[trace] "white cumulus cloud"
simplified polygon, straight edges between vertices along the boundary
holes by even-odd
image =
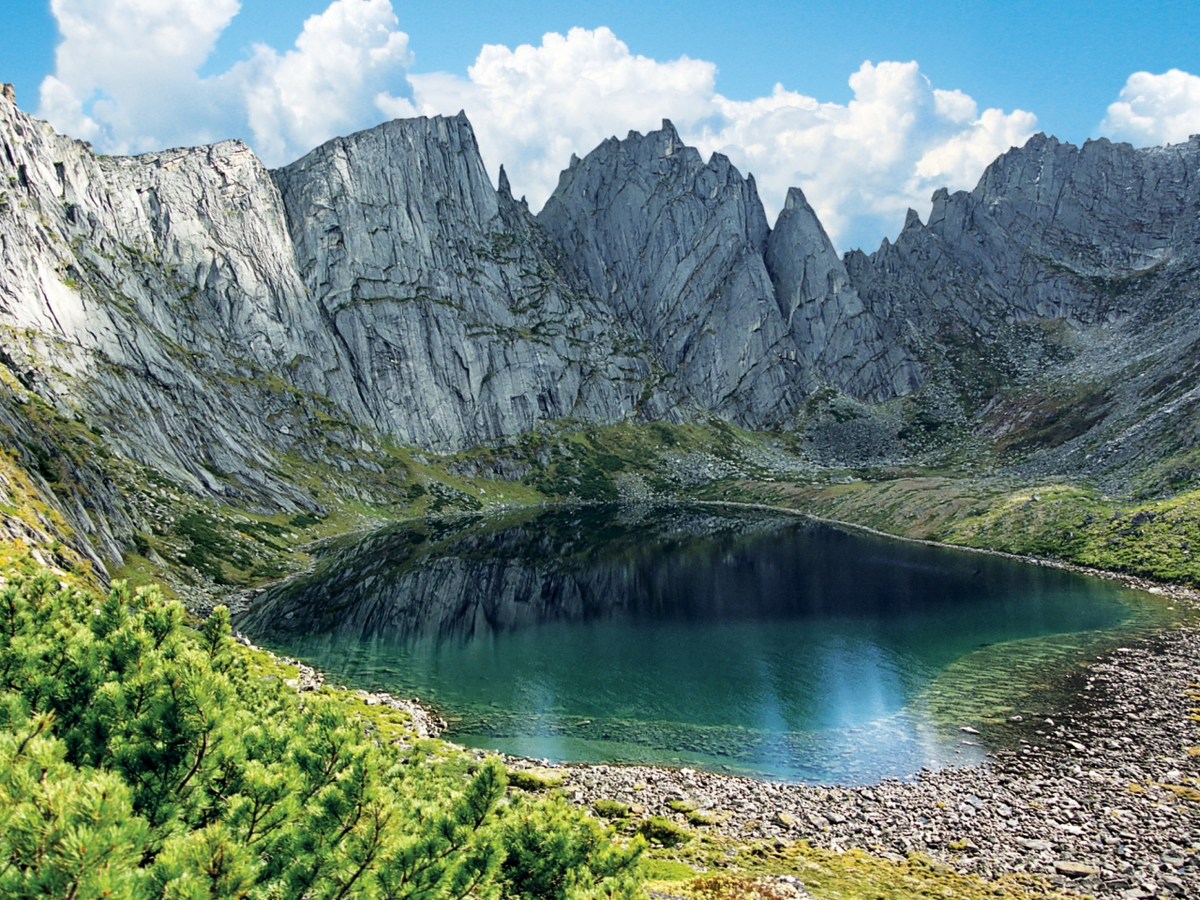
[[[485,159],[494,174],[503,161],[515,191],[526,194],[534,210],[546,201],[571,153],[586,154],[606,137],[657,128],[662,118],[671,118],[685,141],[729,156],[742,171],[753,173],[770,214],[780,209],[789,186],[801,186],[839,246],[875,246],[885,234],[898,232],[908,206],[927,210],[932,192],[938,187],[971,188],[992,158],[1029,138],[1037,119],[1028,112],[979,111],[974,100],[960,91],[935,89],[914,63],[866,63],[849,78],[855,98],[847,105],[825,103],[777,85],[772,95],[747,101],[728,100],[716,91],[715,65],[685,57],[665,63],[633,54],[608,28],[545,35],[540,46],[486,46],[465,78],[443,74],[411,76],[417,108],[428,114],[465,110],[475,127]]]
[[[444,74],[412,75],[417,104],[423,112],[451,114],[464,109],[480,138],[481,151],[493,176],[502,162],[515,178],[514,185],[537,209],[549,195],[573,152],[582,156],[612,134],[657,128],[664,117],[693,122],[711,114],[716,71],[715,64],[685,57],[664,63],[632,53],[607,27],[594,30],[572,28],[565,37],[554,32],[545,35],[540,46],[520,45],[515,51],[500,45],[485,45],[469,72],[469,80]]]
[[[229,77],[241,82],[247,101],[249,122],[257,152],[265,158],[280,162],[292,159],[333,136],[378,122],[383,115],[412,116],[416,112],[406,98],[390,95],[387,87],[413,63],[406,34],[396,29],[397,21],[388,0],[337,0],[324,13],[308,18],[294,48],[281,56],[269,46],[257,45],[252,61],[234,68]]]
[[[772,211],[779,209],[789,186],[801,186],[835,243],[844,248],[859,246],[872,250],[886,233],[895,236],[909,207],[926,212],[934,189],[970,189],[995,156],[1024,141],[1033,133],[1037,117],[1022,111],[987,110],[979,114],[974,100],[958,91],[935,90],[914,62],[866,63],[848,79],[855,96],[847,105],[825,103],[777,85],[771,96],[748,101],[731,101],[718,96],[713,99],[719,115],[689,134],[702,149],[724,152],[744,171],[754,172],[765,205]]]
[[[754,173],[769,215],[781,208],[788,186],[801,186],[840,247],[874,247],[885,234],[896,234],[910,205],[924,212],[936,187],[970,188],[993,157],[1026,139],[1037,123],[1031,113],[983,110],[962,91],[934,88],[915,62],[864,63],[849,79],[855,97],[847,104],[826,103],[778,85],[769,96],[736,102],[717,93],[715,64],[685,56],[665,62],[634,54],[608,27],[546,34],[539,45],[485,45],[466,75],[409,73],[414,57],[389,0],[338,0],[307,20],[290,50],[255,44],[249,58],[207,78],[198,74],[240,6],[239,0],[51,0],[61,33],[54,73],[41,84],[40,113],[60,130],[92,141],[105,153],[129,153],[242,136],[269,165],[285,164],[332,136],[374,125],[384,118],[466,111],[475,127],[485,161],[494,178],[503,162],[516,192],[526,194],[535,211],[546,201],[573,152],[583,156],[608,136],[655,129],[665,117],[673,120],[685,141],[729,156],[742,171]],[[1161,107],[1174,95],[1164,87],[1133,96],[1135,76],[1122,97],[1140,116],[1152,93]],[[1185,79],[1175,94],[1188,95],[1193,75],[1167,73]]]
[[[210,137],[201,120],[213,120],[197,71],[240,6],[236,0],[54,0],[50,3],[62,37],[56,52],[56,71],[41,84],[39,112],[57,127],[79,137],[89,139],[110,152],[140,151]]]
[[[114,153],[140,152],[174,145],[204,143],[234,136],[246,138],[269,165],[287,162],[334,135],[375,124],[383,118],[382,106],[401,108],[409,88],[405,72],[413,58],[388,0],[335,0],[323,13],[308,18],[293,48],[282,53],[264,45],[256,45],[252,57],[219,74],[202,79],[198,73],[224,29],[240,9],[239,0],[51,0],[62,38],[56,53],[56,71],[41,84],[39,113],[62,131],[93,141],[101,150]]]
[[[1200,77],[1177,69],[1172,69],[1160,75],[1143,72],[1132,73],[1120,93],[1119,100],[1109,106],[1101,128],[1107,134],[1142,146],[1184,142],[1193,134],[1200,133]]]

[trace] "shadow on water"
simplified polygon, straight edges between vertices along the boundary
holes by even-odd
[[[980,758],[982,748],[962,743],[954,725],[965,716],[995,714],[1062,661],[1063,634],[1078,651],[1147,619],[1137,594],[1108,582],[1007,560],[851,533],[781,513],[701,507],[613,506],[559,508],[409,523],[327,547],[312,574],[268,592],[235,625],[260,643],[311,661],[347,684],[431,698],[451,720],[453,741],[531,756],[570,760],[681,764],[807,781],[867,781]],[[989,713],[972,703],[984,694]]]

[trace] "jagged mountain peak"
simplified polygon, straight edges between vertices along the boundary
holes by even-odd
[[[767,404],[759,380],[768,376],[777,388],[789,378],[791,352],[762,258],[769,229],[755,186],[719,154],[705,164],[697,149],[683,144],[669,121],[660,130],[644,135],[632,131],[625,140],[608,139],[565,173],[537,219],[563,250],[585,284],[642,337],[662,361],[676,388],[700,405],[746,422],[761,422],[764,415],[787,416],[787,405]]]
[[[620,144],[639,147],[644,145],[657,149],[663,158],[673,156],[676,151],[687,149],[687,145],[682,141],[676,128],[670,119],[663,118],[659,129],[643,134],[636,130],[630,130],[624,140],[619,140],[614,137],[610,139]]]
[[[910,209],[901,233],[872,254],[838,255],[801,189],[792,189],[772,231],[753,180],[719,152],[704,160],[666,120],[658,131],[610,139],[570,165],[538,217],[513,198],[507,171],[493,188],[466,115],[395,120],[323,144],[292,164],[270,172],[237,140],[128,158],[103,158],[0,100],[0,241],[0,354],[25,383],[58,406],[103,424],[116,451],[152,465],[194,491],[303,504],[303,491],[280,474],[279,454],[307,454],[325,466],[380,439],[453,450],[530,431],[549,419],[608,424],[622,419],[719,415],[750,427],[788,427],[809,393],[824,386],[871,401],[907,394],[956,365],[950,354],[971,341],[993,369],[978,384],[1009,384],[1020,366],[1057,365],[1071,352],[1027,341],[1022,323],[1063,323],[1075,332],[1142,321],[1189,321],[1200,234],[1200,139],[1148,151],[1100,140],[1077,147],[1040,134],[994,161],[973,191],[936,191],[926,224]],[[308,436],[332,420],[339,426],[322,442]]]
[[[811,206],[808,202],[803,190],[800,187],[794,186],[789,188],[786,194],[783,210],[788,211],[801,208],[806,209],[815,216]]]
[[[682,393],[751,427],[785,422],[806,395],[824,383],[865,396],[890,396],[915,384],[906,351],[888,352],[849,284],[847,275],[817,217],[798,190],[791,194],[774,232],[770,231],[753,176],[743,176],[726,155],[714,152],[706,163],[695,148],[684,145],[668,121],[661,131],[606,141],[568,171],[538,217],[596,295],[606,299],[618,317],[631,323],[674,375]]]
[[[329,317],[330,327],[344,345],[351,381],[345,391],[362,399],[372,427],[410,443],[449,449],[532,429],[543,419],[577,417],[611,423],[631,412],[644,387],[635,378],[650,369],[648,363],[619,353],[612,342],[625,339],[621,326],[566,275],[551,244],[525,206],[513,200],[506,173],[501,172],[499,190],[492,189],[469,122],[462,117],[397,120],[329,145],[273,173],[282,195],[302,277]],[[621,364],[633,379],[613,379],[597,374]]]

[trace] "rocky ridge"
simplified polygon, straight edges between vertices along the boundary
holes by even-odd
[[[462,116],[396,120],[346,138],[334,139],[293,164],[271,174],[280,191],[308,304],[320,312],[322,330],[337,346],[338,376],[328,374],[320,392],[363,426],[407,444],[438,449],[454,449],[532,430],[545,419],[572,419],[609,425],[633,413],[650,372],[650,360],[626,349],[637,344],[618,319],[564,276],[557,252],[523,206],[513,199],[503,175],[499,192],[491,187],[469,122]]]
[[[1078,147],[1036,134],[1026,145],[1002,155],[985,172],[974,191],[936,192],[927,224],[912,210],[900,235],[869,256],[858,250],[845,256],[850,277],[867,309],[879,318],[887,338],[909,345],[922,360],[922,370],[954,388],[976,423],[976,431],[1028,474],[1071,472],[1098,476],[1147,467],[1148,462],[1192,452],[1200,397],[1194,362],[1200,335],[1197,274],[1200,270],[1200,135],[1176,146],[1142,149],[1098,139]]]
[[[247,148],[235,140],[192,150],[172,150],[132,159],[97,157],[86,144],[65,138],[5,102],[0,102],[1,178],[7,181],[0,217],[3,268],[0,272],[0,354],[19,382],[68,418],[77,416],[99,427],[111,452],[155,468],[196,491],[220,496],[238,490],[288,508],[312,503],[288,480],[273,473],[274,453],[289,450],[297,435],[316,424],[311,409],[297,408],[302,389],[279,384],[297,346],[305,346],[314,369],[330,346],[310,315],[287,302],[303,295],[277,193],[264,168]],[[294,381],[316,381],[315,373],[303,372]]]
[[[880,400],[913,390],[920,382],[915,362],[902,346],[884,347],[875,319],[864,310],[829,239],[801,193],[794,189],[774,231],[770,229],[752,176],[745,177],[720,153],[703,162],[698,151],[683,144],[671,122],[664,121],[661,131],[609,139],[582,160],[574,159],[538,217],[593,293],[604,300],[646,340],[673,386],[700,406],[748,427],[785,427],[804,398],[822,384],[856,395]]]
[[[839,258],[802,192],[794,189],[771,229],[753,183],[718,153],[706,161],[665,122],[660,131],[611,139],[571,166],[537,218],[512,197],[506,178],[493,190],[465,116],[397,120],[329,143],[271,173],[237,140],[122,159],[103,157],[18,110],[9,91],[0,102],[0,360],[13,377],[0,387],[11,420],[30,396],[90,430],[106,454],[147,467],[198,496],[265,511],[320,510],[311,481],[342,477],[338,490],[372,502],[370,480],[386,481],[397,445],[445,451],[506,442],[537,431],[634,422],[731,422],[755,429],[793,430],[811,466],[964,462],[1029,474],[1082,474],[1151,493],[1180,489],[1200,479],[1200,305],[1197,301],[1200,141],[1144,151],[1099,140],[1077,148],[1040,135],[995,161],[972,192],[937,192],[927,224],[913,212],[895,242]],[[58,503],[86,557],[116,561],[139,524],[110,489]],[[17,450],[33,460],[27,423],[8,429]],[[82,462],[80,483],[104,484],[103,465]]]

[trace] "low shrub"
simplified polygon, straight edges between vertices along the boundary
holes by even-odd
[[[435,754],[420,745],[377,740],[357,712],[353,695],[329,690],[301,695],[278,678],[262,678],[262,662],[230,638],[228,613],[222,606],[197,630],[188,626],[187,612],[152,588],[135,591],[116,581],[106,596],[72,586],[25,557],[4,568],[0,598],[0,897],[216,898],[463,898],[503,896],[525,900],[560,900],[573,895],[629,900],[640,895],[636,866],[645,843],[615,844],[602,824],[558,797],[517,796],[505,804],[506,770],[495,758],[484,761],[469,775],[462,755],[440,743]]]
[[[643,836],[648,842],[660,844],[665,847],[674,847],[687,841],[692,836],[686,829],[661,816],[653,816],[639,822],[637,826],[637,833]]]
[[[508,783],[514,787],[527,792],[542,792],[560,786],[562,782],[561,778],[546,777],[527,770],[507,770]]]
[[[630,809],[628,804],[619,801],[608,799],[598,799],[593,804],[593,808],[597,815],[607,819],[622,819],[627,818],[630,814]]]

